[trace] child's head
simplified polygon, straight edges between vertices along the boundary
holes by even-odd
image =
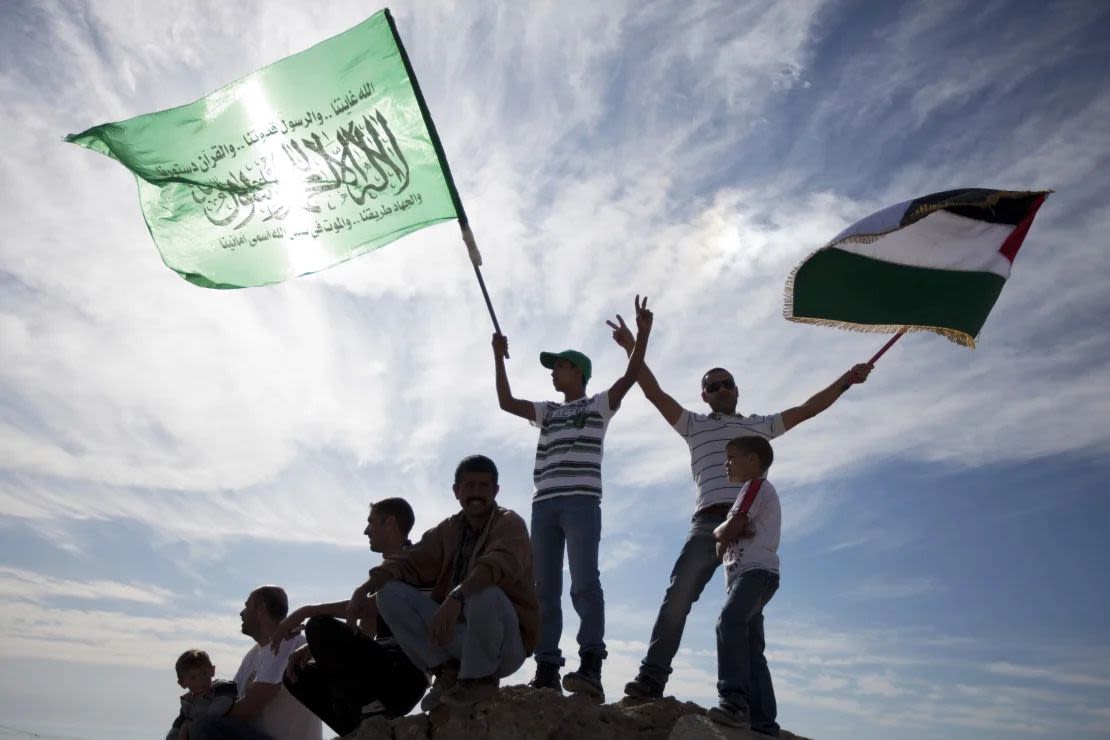
[[[184,652],[177,660],[175,666],[179,685],[195,694],[205,694],[211,689],[215,669],[207,653],[201,650],[190,649]]]
[[[725,466],[729,481],[735,483],[739,483],[763,476],[767,472],[773,461],[773,451],[768,440],[757,436],[744,436],[732,439],[726,446],[726,459]]]

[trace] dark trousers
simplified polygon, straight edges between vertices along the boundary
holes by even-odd
[[[362,706],[379,701],[384,705],[387,715],[402,716],[408,713],[425,693],[427,682],[424,673],[415,667],[398,647],[385,647],[363,633],[355,634],[347,624],[331,617],[317,616],[308,621],[304,632],[314,661],[298,672],[296,681],[283,680],[289,692],[339,735],[345,735],[357,729],[362,721]]]
[[[717,625],[718,667],[718,691],[721,701],[739,709],[749,709],[752,730],[778,736],[779,727],[776,721],[777,709],[771,677],[764,654],[765,644],[763,609],[779,588],[779,574],[764,570],[749,570],[740,574],[730,586]]]

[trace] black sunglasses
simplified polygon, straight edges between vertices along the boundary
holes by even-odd
[[[704,387],[705,392],[710,393],[715,392],[722,387],[726,389],[731,390],[736,387],[734,380],[730,379],[726,379],[707,383]]]

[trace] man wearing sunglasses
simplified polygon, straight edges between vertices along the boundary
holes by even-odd
[[[672,669],[671,663],[678,649],[689,611],[720,564],[716,554],[713,532],[725,519],[738,494],[739,486],[729,482],[725,471],[726,445],[733,438],[749,435],[772,439],[827,409],[852,385],[866,380],[872,368],[869,364],[858,364],[802,404],[771,416],[737,414],[738,389],[731,372],[719,367],[707,371],[701,379],[702,399],[710,408],[711,414],[701,414],[685,409],[661,388],[647,364],[640,369],[637,380],[644,394],[666,420],[687,442],[690,450],[692,474],[696,485],[696,500],[691,529],[675,563],[652,633],[648,651],[636,678],[625,685],[625,694],[638,698],[660,698]],[[616,322],[606,321],[613,330],[613,338],[628,354],[635,347],[635,339],[619,314]]]

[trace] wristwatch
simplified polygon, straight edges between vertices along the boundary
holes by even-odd
[[[461,590],[461,586],[456,586],[455,588],[448,592],[447,597],[457,600],[460,604],[464,603],[465,599],[463,594]]]

